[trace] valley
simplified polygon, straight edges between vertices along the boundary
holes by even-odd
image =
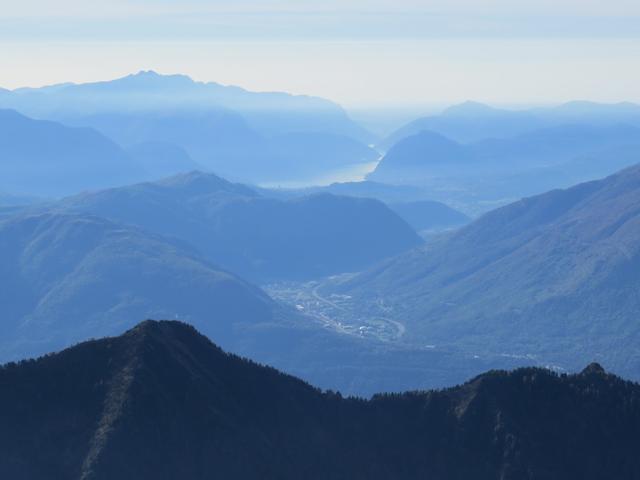
[[[354,302],[350,296],[335,293],[325,294],[321,291],[327,284],[337,281],[336,276],[325,280],[302,282],[283,282],[264,285],[263,288],[271,297],[292,307],[325,327],[338,333],[387,342],[402,342],[406,329],[401,322],[393,318],[393,311],[381,300],[363,308],[362,304]],[[337,278],[351,277],[349,273]]]

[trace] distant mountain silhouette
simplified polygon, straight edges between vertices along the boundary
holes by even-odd
[[[570,124],[581,123],[589,125],[612,125],[624,123],[640,127],[640,105],[629,102],[623,102],[612,104],[607,104],[585,101],[571,101],[553,108],[541,109],[534,110],[536,114],[546,119],[549,124]]]
[[[280,93],[258,93],[220,84],[195,82],[188,77],[180,75],[163,76],[153,72],[142,72],[116,80],[76,85],[65,84],[37,89],[18,89],[0,97],[0,107],[5,106],[35,117],[60,121],[70,125],[93,127],[126,147],[145,142],[169,142],[185,149],[192,159],[205,167],[245,181],[278,180],[283,173],[289,174],[289,178],[322,173],[337,163],[341,166],[375,159],[378,153],[366,146],[373,141],[372,135],[352,121],[340,106],[324,99]]]
[[[255,181],[290,179],[308,175],[325,173],[328,169],[375,160],[379,157],[376,151],[351,138],[334,134],[311,132],[295,132],[266,137],[253,130],[239,114],[222,109],[215,109],[202,112],[187,111],[166,113],[113,113],[81,118],[73,123],[91,125],[123,145],[149,144],[170,143],[185,149],[189,156],[205,167],[238,178]],[[174,174],[184,170],[173,170],[168,174]]]
[[[640,145],[640,128],[626,125],[606,126],[565,125],[557,127],[543,129],[507,139],[482,141],[469,146],[476,156],[486,165],[493,166],[508,162],[508,166],[512,168],[517,167],[545,166],[563,163],[574,159],[579,156],[606,149],[617,147],[627,147],[631,150],[636,150]]]
[[[416,183],[421,181],[425,176],[445,174],[455,169],[463,171],[478,168],[473,164],[475,160],[474,153],[469,147],[465,146],[436,133],[427,131],[423,131],[402,140],[393,146],[381,160],[374,171],[367,178],[374,181],[381,181],[389,183]]]
[[[627,125],[604,126],[584,125],[563,125],[536,130],[510,138],[492,139],[463,145],[429,132],[423,132],[404,139],[391,148],[375,169],[367,178],[376,182],[417,185],[431,192],[431,198],[466,209],[472,209],[483,203],[489,205],[496,201],[511,200],[577,184],[606,176],[640,161],[640,128]]]
[[[430,200],[431,191],[416,186],[383,184],[370,181],[335,183],[327,186],[296,189],[257,189],[263,195],[275,198],[288,199],[320,193],[328,193],[356,197],[377,199],[385,203],[411,226],[416,231],[447,228],[461,225],[470,221],[469,217],[441,202]]]
[[[466,102],[462,104],[452,106],[440,114],[417,119],[400,128],[379,143],[377,147],[384,151],[388,151],[391,147],[403,139],[417,134],[425,130],[437,133],[462,143],[474,142],[489,138],[506,138],[547,126],[545,121],[536,117],[533,113],[525,111],[515,111],[495,108],[476,102]]]
[[[150,231],[179,238],[189,242],[217,264],[254,281],[300,278],[309,278],[361,269],[383,258],[397,254],[422,243],[410,226],[379,201],[321,194],[287,200],[267,198],[245,186],[228,182],[214,175],[193,172],[155,183],[141,184],[72,197],[52,206],[67,211],[90,213],[140,226]]]
[[[582,101],[573,101],[554,107],[534,108],[523,110],[512,110],[495,108],[476,102],[467,102],[449,107],[440,114],[419,118],[402,127],[384,139],[376,146],[385,152],[401,140],[425,130],[435,132],[462,143],[470,143],[493,138],[507,138],[527,133],[539,129],[567,125],[600,126],[614,126],[620,124],[627,124],[640,127],[640,106],[629,102],[614,104],[604,104]]]
[[[438,391],[378,396],[371,400],[345,399],[333,392],[323,393],[296,379],[223,352],[191,327],[175,322],[147,322],[118,337],[89,342],[57,354],[0,369],[0,383],[4,386],[0,404],[0,476],[14,480],[55,479],[136,479],[177,478],[193,480],[214,478],[348,479],[487,479],[558,478],[567,479],[638,478],[640,467],[635,441],[640,431],[640,386],[608,374],[595,363],[578,375],[562,376],[540,369],[489,372],[459,387]]]
[[[120,147],[96,131],[88,128],[70,128],[54,122],[30,119],[12,110],[0,110],[0,189],[18,193],[42,196],[54,196],[73,193],[85,190],[124,184],[144,179],[146,174],[142,167],[130,159]]]
[[[640,379],[640,331],[636,319],[640,306],[640,275],[640,167],[636,166],[604,179],[522,200],[489,213],[450,236],[390,260],[352,280],[345,288],[350,294],[370,299],[383,298],[388,305],[394,305],[395,315],[407,321],[407,338],[447,344],[472,345],[479,350],[531,356],[572,369],[589,358],[599,358],[618,371]]]

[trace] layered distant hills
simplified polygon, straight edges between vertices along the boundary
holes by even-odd
[[[498,108],[471,101],[447,108],[440,114],[419,118],[398,129],[377,145],[381,150],[386,151],[399,141],[422,131],[430,131],[444,136],[461,143],[472,143],[487,139],[496,139],[513,137],[541,129],[565,125],[608,126],[626,124],[640,127],[640,105],[627,102],[615,104],[601,104],[584,101],[573,101],[554,107],[513,110]]]
[[[640,168],[636,166],[604,179],[522,200],[491,212],[453,234],[390,260],[356,277],[344,286],[343,291],[374,303],[382,298],[397,318],[406,320],[407,338],[439,344],[472,345],[479,350],[540,359],[573,369],[586,359],[598,358],[617,371],[639,378],[640,356],[637,314],[640,309]]]
[[[410,185],[397,185],[378,183],[370,181],[362,181],[358,182],[351,182],[335,183],[321,187],[311,187],[300,189],[258,189],[263,195],[275,198],[288,199],[322,193],[329,193],[335,195],[376,199],[381,201],[402,218],[416,231],[435,231],[459,226],[469,222],[470,218],[463,213],[441,202],[430,200],[432,192],[427,189]]]
[[[617,124],[613,125],[563,125],[540,129],[507,138],[487,139],[467,144],[460,143],[432,131],[422,131],[401,140],[391,148],[367,178],[378,183],[406,184],[420,187],[430,192],[431,198],[474,212],[484,213],[496,204],[504,204],[524,196],[533,195],[556,188],[562,188],[606,176],[640,161],[640,127]]]
[[[579,126],[575,125],[542,129],[510,138],[485,140],[466,145],[449,139],[437,133],[423,130],[396,143],[383,158],[369,178],[379,182],[419,184],[433,177],[471,177],[481,175],[485,177],[531,171],[546,171],[565,177],[572,176],[577,177],[581,174],[606,174],[634,163],[633,159],[639,160],[637,156],[640,146],[640,128],[626,125],[608,126]],[[533,182],[536,176],[531,174]],[[610,158],[604,159],[605,153]]]
[[[33,120],[11,110],[0,110],[0,189],[13,193],[24,193],[40,196],[53,196],[90,189],[128,183],[145,178],[145,172],[143,168],[131,160],[123,149],[113,142],[93,129],[67,127],[55,122]]]
[[[93,214],[140,226],[150,231],[179,238],[192,244],[215,263],[254,281],[290,279],[304,279],[359,270],[383,258],[395,255],[420,244],[421,240],[410,226],[382,203],[375,200],[319,194],[285,200],[264,197],[246,186],[231,183],[211,174],[193,172],[154,183],[146,183],[75,196],[53,205],[58,210]]]
[[[119,333],[135,324],[139,318],[180,318],[197,327],[227,349],[296,374],[319,385],[361,395],[369,395],[381,389],[397,391],[409,388],[442,386],[458,382],[482,369],[493,368],[506,362],[496,358],[475,359],[457,350],[417,350],[343,334],[274,301],[262,290],[210,262],[184,242],[160,236],[138,228],[84,214],[32,213],[16,211],[0,218],[0,302],[4,307],[0,331],[0,362],[39,355],[91,338]],[[506,364],[512,366],[524,364],[517,361]]]
[[[196,82],[183,75],[162,76],[154,72],[141,72],[117,80],[84,84],[63,84],[36,89],[27,88],[0,92],[0,107],[14,109],[32,117],[58,121],[68,125],[92,127],[127,148],[138,144],[163,142],[185,150],[193,161],[222,174],[247,181],[288,179],[323,174],[326,169],[375,160],[379,154],[365,145],[373,141],[373,136],[354,123],[339,105],[320,98],[279,93],[258,93],[220,84]]]
[[[175,322],[144,322],[120,337],[88,342],[52,356],[0,367],[0,476],[16,480],[51,479],[208,479],[213,477],[243,479],[268,478],[432,479],[473,478],[479,480],[537,478],[590,479],[639,477],[640,467],[635,441],[640,430],[640,387],[608,374],[595,363],[577,375],[559,376],[547,370],[529,368],[511,372],[495,371],[478,377],[461,386],[439,391],[376,396],[372,400],[344,399],[334,392],[323,393],[296,379],[223,352],[189,326]]]

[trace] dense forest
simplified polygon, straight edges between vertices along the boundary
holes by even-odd
[[[377,395],[370,399],[344,398],[337,392],[323,392],[295,378],[222,351],[193,328],[182,323],[146,321],[121,336],[83,343],[57,354],[5,366],[0,371],[0,477],[15,479],[201,479],[218,478],[417,479],[631,479],[640,477],[640,461],[635,440],[640,429],[640,386],[607,373],[594,363],[579,374],[569,376],[538,368],[488,372],[458,387],[437,391]]]

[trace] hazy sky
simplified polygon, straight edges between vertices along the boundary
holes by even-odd
[[[258,90],[281,90],[325,96],[349,106],[376,104],[447,103],[470,99],[495,103],[545,103],[576,99],[640,101],[640,1],[636,0],[350,0],[299,1],[139,0],[0,0],[0,85],[6,88],[69,81],[108,79],[147,68],[166,73],[184,73],[200,80],[211,80]]]

